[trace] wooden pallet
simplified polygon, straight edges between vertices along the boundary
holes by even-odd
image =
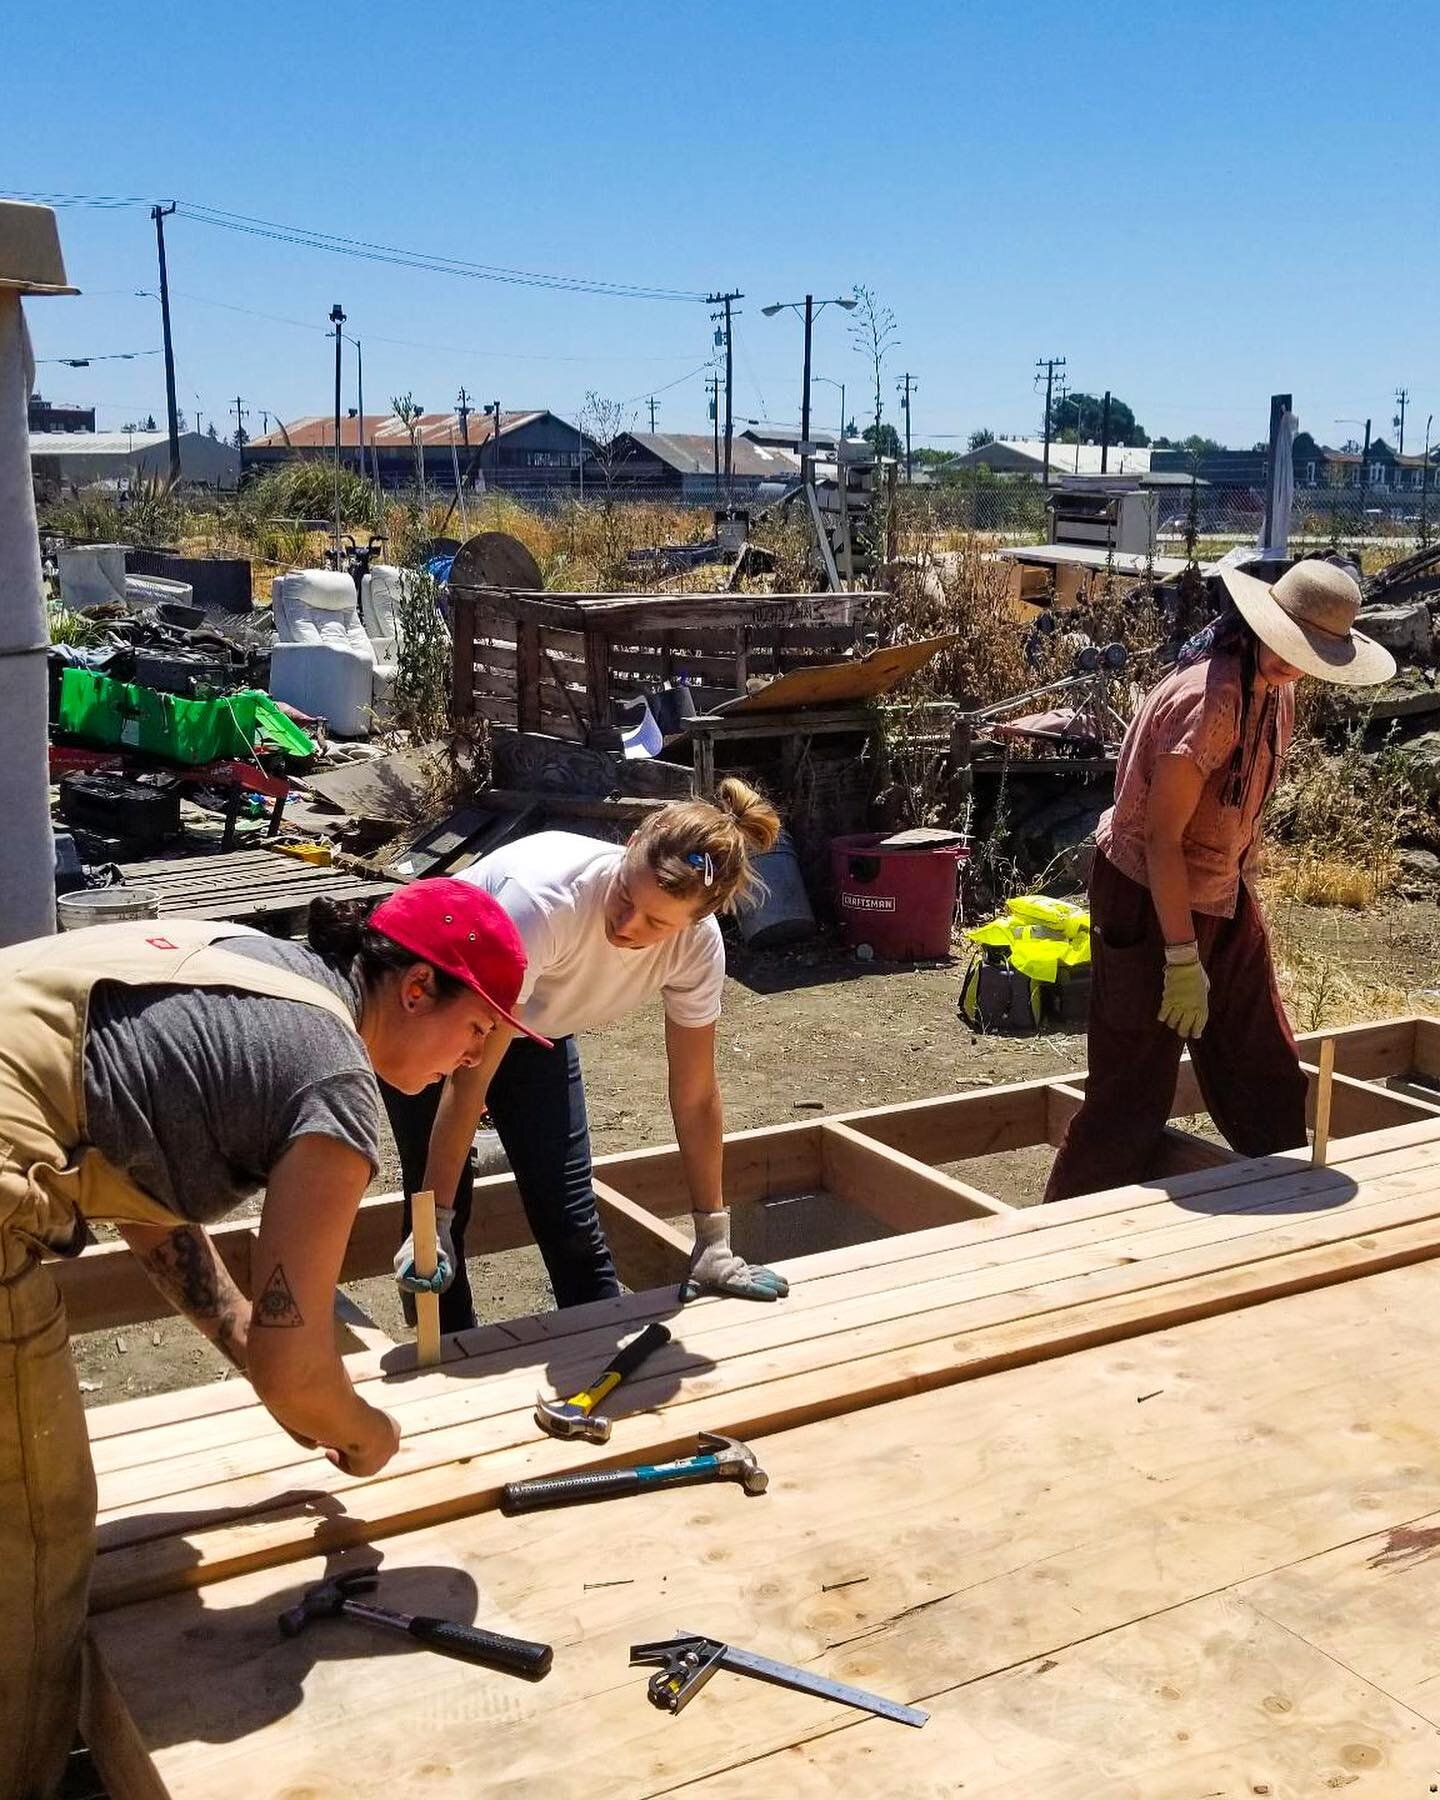
[[[440,1369],[416,1371],[411,1348],[382,1343],[346,1360],[356,1383],[402,1422],[403,1449],[380,1477],[353,1480],[298,1449],[239,1382],[97,1409],[89,1414],[101,1504],[86,1730],[114,1795],[232,1796],[275,1794],[646,1795],[673,1791],[1091,1796],[1250,1792],[1420,1793],[1440,1771],[1431,1620],[1440,1589],[1440,1432],[1431,1375],[1440,1343],[1440,1108],[1416,1096],[1440,1069],[1440,1024],[1406,1019],[1337,1033],[1330,1163],[1314,1167],[1304,1151],[1250,1163],[1177,1132],[1167,1153],[1189,1170],[1123,1190],[1020,1211],[939,1167],[1054,1140],[1079,1098],[1078,1077],[874,1110],[729,1138],[726,1184],[737,1210],[819,1186],[868,1208],[893,1234],[791,1262],[792,1296],[773,1308],[717,1298],[677,1310],[674,1285],[447,1338]],[[274,1616],[327,1569],[384,1559],[383,1599],[555,1642],[556,1672],[539,1688],[392,1646],[346,1623],[282,1644]],[[920,1733],[724,1675],[676,1723],[649,1707],[626,1646],[685,1626],[932,1708]],[[709,1488],[508,1521],[495,1508],[505,1480],[684,1453],[703,1429],[745,1437],[771,1474],[765,1499]],[[623,1273],[682,1265],[674,1149],[604,1159],[598,1185]],[[604,1449],[540,1438],[530,1417],[535,1391],[582,1386],[622,1338],[653,1317],[667,1319],[674,1339],[621,1394]],[[394,1244],[393,1202],[364,1209],[351,1255],[368,1272]],[[514,1191],[498,1178],[476,1210],[488,1248],[519,1238]],[[1187,1072],[1176,1105],[1195,1108]]]
[[[235,921],[265,926],[266,930],[288,932],[302,925],[310,900],[322,896],[347,899],[381,898],[398,884],[359,877],[341,869],[314,867],[291,857],[263,849],[162,859],[121,865],[121,874],[128,885],[153,889],[159,897],[160,915]]]

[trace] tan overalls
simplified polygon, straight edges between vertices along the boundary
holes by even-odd
[[[84,1418],[59,1289],[40,1255],[75,1248],[89,1219],[175,1225],[185,1222],[142,1191],[85,1139],[84,1050],[90,993],[98,981],[194,987],[217,986],[321,1006],[354,1029],[350,1011],[323,985],[216,947],[215,939],[249,934],[232,924],[171,920],[117,924],[0,949],[0,1800],[50,1800],[73,1741],[79,1706],[80,1656],[95,1535],[95,1485]]]

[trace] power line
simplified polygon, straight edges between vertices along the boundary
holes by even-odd
[[[189,201],[172,202],[181,217],[217,228],[350,257],[472,279],[606,297],[694,303],[706,302],[706,294],[695,291],[545,273],[501,265],[488,265],[274,221]],[[98,196],[16,193],[14,197],[63,206],[75,205],[111,209],[151,204],[140,197]]]

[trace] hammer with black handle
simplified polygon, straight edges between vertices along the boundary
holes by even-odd
[[[551,1668],[553,1653],[551,1645],[508,1637],[473,1626],[426,1615],[409,1615],[368,1604],[351,1596],[373,1590],[379,1583],[374,1569],[351,1572],[316,1584],[306,1591],[299,1603],[279,1616],[279,1626],[284,1637],[296,1637],[315,1619],[348,1616],[386,1629],[404,1633],[427,1648],[449,1657],[535,1680],[545,1676]]]
[[[583,1437],[598,1444],[607,1441],[611,1432],[611,1421],[596,1411],[610,1393],[654,1352],[670,1341],[671,1334],[666,1326],[654,1321],[637,1336],[619,1348],[607,1366],[586,1389],[567,1400],[551,1399],[537,1394],[535,1420],[549,1435],[563,1438]]]
[[[737,1481],[748,1496],[764,1493],[769,1479],[752,1450],[737,1440],[720,1434],[701,1433],[695,1455],[662,1464],[650,1464],[564,1476],[534,1478],[506,1484],[501,1491],[500,1508],[507,1515],[634,1494],[667,1487],[725,1480]]]

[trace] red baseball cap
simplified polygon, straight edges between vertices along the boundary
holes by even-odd
[[[475,991],[505,1022],[548,1049],[552,1042],[529,1028],[513,1015],[528,961],[517,927],[493,897],[482,888],[453,879],[439,877],[412,882],[381,902],[369,916],[369,926]]]

